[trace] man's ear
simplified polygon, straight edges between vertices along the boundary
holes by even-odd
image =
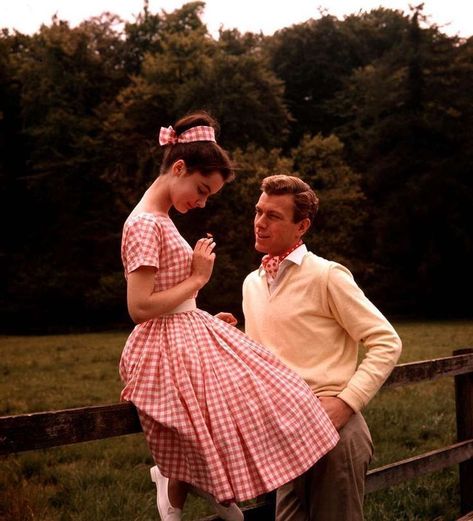
[[[298,230],[300,233],[300,237],[301,237],[306,233],[309,228],[311,224],[311,222],[309,218],[305,218],[298,222]]]

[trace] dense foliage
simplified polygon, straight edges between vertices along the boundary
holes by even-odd
[[[473,241],[469,216],[473,203],[472,171],[473,151],[473,39],[452,38],[422,21],[420,7],[408,14],[382,8],[339,19],[329,15],[281,30],[271,37],[222,29],[218,39],[211,37],[201,19],[204,2],[191,2],[172,12],[150,13],[147,3],[135,22],[125,23],[109,12],[73,28],[56,18],[31,36],[5,30],[0,35],[0,167],[3,233],[0,245],[2,329],[28,331],[127,323],[124,283],[120,259],[120,238],[123,221],[154,176],[161,157],[155,132],[192,109],[205,108],[218,118],[222,127],[220,143],[230,150],[239,168],[238,178],[199,213],[176,217],[177,224],[190,243],[209,230],[217,237],[218,257],[213,280],[201,293],[200,306],[213,311],[225,309],[240,313],[240,285],[247,272],[258,264],[252,237],[253,206],[258,196],[261,177],[286,171],[302,177],[316,187],[321,199],[320,217],[307,239],[314,251],[348,265],[371,298],[386,312],[411,316],[471,316]]]

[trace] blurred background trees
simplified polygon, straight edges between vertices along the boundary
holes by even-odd
[[[347,264],[370,297],[387,313],[403,316],[471,316],[473,309],[468,301],[472,288],[473,239],[471,232],[473,136],[473,39],[451,38],[423,20],[421,8],[407,14],[382,8],[339,19],[328,14],[282,30],[269,37],[225,28],[213,39],[201,19],[205,2],[191,2],[172,12],[150,13],[147,2],[134,22],[124,23],[111,12],[88,20],[74,28],[55,18],[31,36],[5,30],[0,34],[0,188],[2,197],[1,290],[0,312],[3,330],[21,332],[130,324],[126,315],[124,282],[119,254],[122,222],[156,174],[161,154],[156,141],[157,131],[191,110],[205,108],[221,122],[220,143],[231,152],[238,166],[238,179],[212,200],[205,210],[176,218],[177,225],[190,243],[209,230],[217,237],[218,258],[212,282],[201,292],[200,305],[211,311],[226,309],[240,314],[240,287],[246,273],[257,266],[260,258],[253,250],[252,219],[262,177],[276,173],[295,173],[312,184],[321,198],[320,216],[306,240],[316,253]]]

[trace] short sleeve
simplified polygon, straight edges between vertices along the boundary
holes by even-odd
[[[162,244],[162,228],[160,223],[155,219],[150,216],[143,215],[135,217],[125,223],[122,242],[122,260],[126,276],[127,275],[142,266],[150,266],[159,269],[160,263],[159,262]]]

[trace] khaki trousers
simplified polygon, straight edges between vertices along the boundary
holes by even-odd
[[[363,504],[366,472],[373,453],[373,445],[368,427],[361,413],[354,414],[340,432],[340,440],[334,449],[327,454],[302,476],[278,489],[276,503],[276,521],[363,521]]]

